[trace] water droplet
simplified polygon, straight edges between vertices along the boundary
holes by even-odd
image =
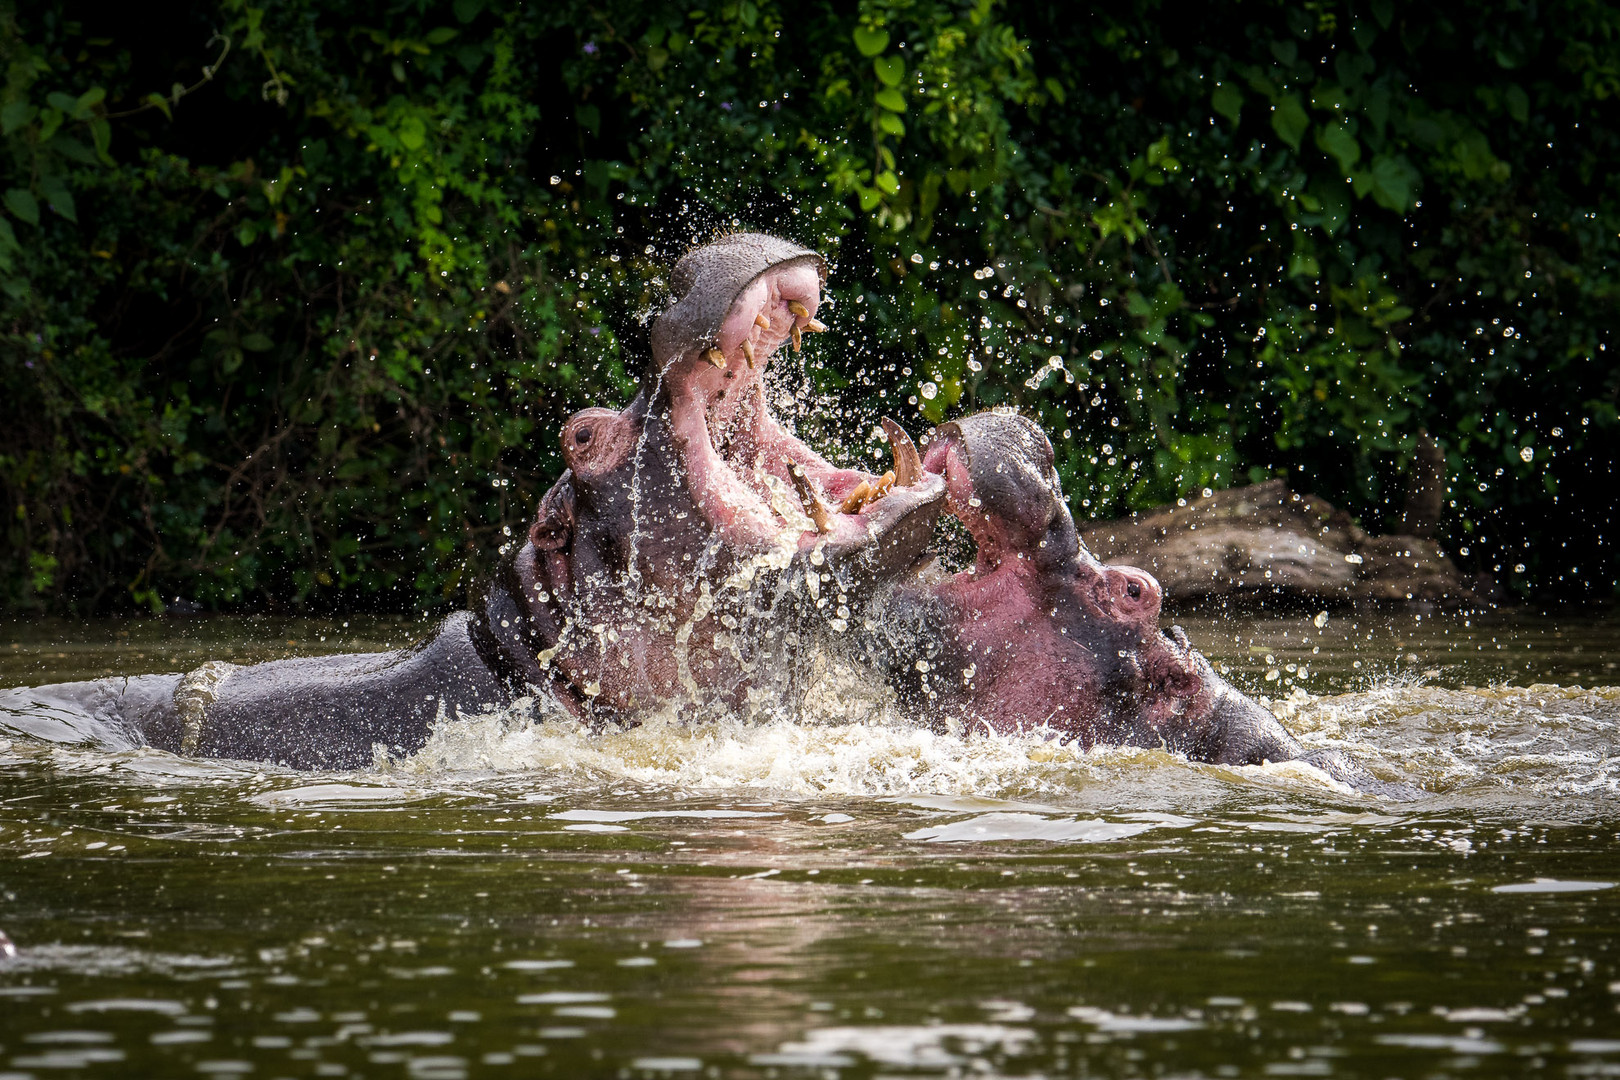
[[[1525,446],[1520,450],[1519,455],[1522,461],[1529,463],[1533,461],[1534,455],[1534,448],[1530,446]]]

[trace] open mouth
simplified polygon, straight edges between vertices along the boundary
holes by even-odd
[[[882,421],[893,452],[893,467],[880,475],[833,465],[786,430],[766,405],[764,378],[769,362],[785,345],[799,352],[805,335],[828,329],[816,316],[820,303],[820,264],[809,257],[776,264],[747,282],[732,301],[715,331],[666,367],[675,437],[683,446],[690,486],[706,517],[735,546],[760,550],[783,546],[856,548],[874,543],[900,516],[941,499],[941,485],[926,473],[914,444],[897,422]]]

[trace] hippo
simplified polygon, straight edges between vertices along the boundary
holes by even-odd
[[[403,755],[422,746],[438,718],[487,711],[536,692],[589,723],[628,719],[646,704],[678,698],[732,708],[779,694],[800,668],[794,658],[823,634],[843,632],[850,609],[922,563],[945,501],[943,479],[923,469],[917,448],[896,422],[886,420],[895,466],[881,475],[833,465],[790,433],[768,408],[764,376],[777,351],[827,327],[817,318],[827,266],[817,253],[776,237],[740,232],[692,249],[672,269],[673,304],[652,324],[650,364],[633,401],[621,412],[591,407],[569,418],[560,432],[566,470],[542,500],[524,544],[501,563],[476,605],[445,620],[429,639],[413,648],[386,653],[294,658],[243,667],[214,661],[186,674],[93,680],[7,692],[25,730],[44,714],[99,741],[312,769],[366,767],[378,751]]]
[[[1161,589],[1153,576],[1135,567],[1100,564],[1084,547],[1059,484],[1052,444],[1036,423],[1011,411],[988,411],[943,424],[924,442],[923,467],[945,481],[949,511],[965,526],[977,546],[973,566],[931,583],[903,583],[881,598],[864,622],[866,659],[887,671],[903,702],[940,724],[999,732],[1042,731],[1082,745],[1125,745],[1166,749],[1197,761],[1233,765],[1301,760],[1362,791],[1412,799],[1415,789],[1379,780],[1336,751],[1306,750],[1267,710],[1231,686],[1190,643],[1181,626],[1160,630]]]
[[[771,356],[782,346],[825,328],[816,315],[827,266],[815,253],[770,236],[743,233],[697,248],[676,263],[671,282],[678,299],[652,327],[653,372],[623,411],[594,408],[573,415],[562,429],[563,475],[542,501],[536,519],[487,612],[486,623],[505,653],[524,658],[516,676],[530,685],[548,685],[580,714],[624,718],[644,703],[684,698],[732,709],[782,690],[798,667],[792,659],[820,634],[846,630],[850,609],[923,562],[944,502],[944,481],[923,469],[917,448],[896,421],[884,420],[894,466],[880,475],[834,466],[787,431],[768,408],[764,375]]]

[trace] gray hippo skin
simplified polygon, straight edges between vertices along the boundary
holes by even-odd
[[[945,501],[942,481],[922,470],[915,446],[890,422],[897,467],[882,476],[835,467],[787,432],[766,406],[763,379],[773,353],[824,327],[815,317],[826,270],[820,255],[773,237],[745,232],[697,247],[680,260],[671,276],[677,301],[653,323],[653,361],[637,396],[623,412],[589,408],[569,419],[561,434],[567,470],[544,498],[526,544],[502,565],[474,610],[453,615],[422,646],[397,652],[290,659],[242,667],[212,662],[190,673],[99,680],[6,692],[14,702],[91,720],[100,741],[208,756],[260,760],[298,768],[353,768],[371,764],[377,747],[396,755],[420,748],[437,717],[484,711],[533,692],[546,695],[584,720],[628,718],[639,705],[682,697],[733,706],[791,683],[795,655],[838,618],[837,611],[917,565]]]
[[[974,566],[929,587],[905,584],[881,599],[866,642],[872,662],[887,666],[904,699],[930,716],[1002,732],[1044,728],[1083,745],[1106,744],[1163,748],[1199,761],[1237,765],[1300,759],[1363,791],[1401,798],[1418,798],[1416,789],[1376,779],[1355,763],[1330,750],[1307,750],[1264,708],[1229,685],[1189,643],[1181,627],[1159,630],[1161,591],[1153,576],[1133,567],[1100,564],[1083,546],[1059,485],[1051,443],[1037,425],[1016,414],[990,411],[940,426],[925,445],[924,467],[945,478],[949,508],[978,544]]]

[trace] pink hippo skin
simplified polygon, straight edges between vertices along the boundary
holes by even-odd
[[[737,706],[749,698],[767,700],[791,679],[796,650],[828,627],[845,628],[838,611],[913,568],[922,557],[945,499],[942,480],[922,470],[916,449],[896,424],[886,423],[896,455],[892,477],[836,467],[789,433],[768,409],[762,379],[780,347],[825,327],[816,319],[826,265],[817,254],[771,236],[739,233],[695,249],[678,262],[671,279],[678,300],[652,327],[653,364],[636,397],[622,412],[593,407],[574,415],[562,430],[562,452],[568,469],[543,500],[526,544],[491,593],[483,619],[500,654],[520,658],[511,680],[549,686],[583,715],[624,718],[642,705],[682,698]]]
[[[1181,627],[1159,630],[1161,591],[1154,577],[1134,567],[1102,565],[1084,549],[1060,488],[1051,443],[1036,424],[1016,414],[988,411],[940,426],[925,445],[924,468],[945,478],[949,510],[964,524],[977,545],[975,565],[928,588],[908,586],[895,590],[870,624],[881,628],[872,655],[898,673],[904,697],[938,721],[954,718],[969,726],[1000,732],[1045,730],[1082,744],[1138,745],[1183,753],[1192,759],[1227,764],[1252,764],[1301,758],[1361,790],[1414,798],[1414,789],[1377,780],[1350,760],[1330,751],[1307,752],[1266,710],[1231,687],[1189,643]]]

